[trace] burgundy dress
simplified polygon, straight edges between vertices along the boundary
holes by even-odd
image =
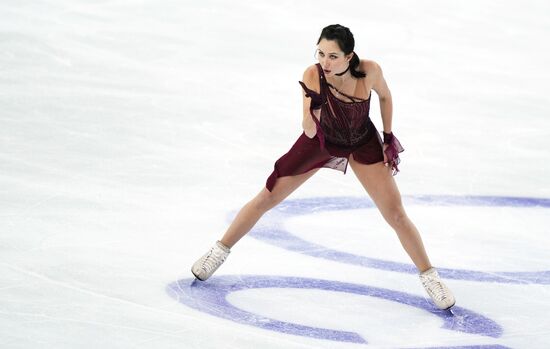
[[[346,172],[350,153],[356,161],[365,164],[373,164],[384,160],[383,154],[382,141],[377,130],[369,117],[369,113],[371,96],[365,100],[339,93],[351,101],[346,102],[336,98],[330,88],[320,64],[316,64],[320,80],[320,93],[313,91],[300,81],[301,85],[305,92],[305,96],[311,98],[310,115],[316,124],[317,134],[311,139],[303,132],[290,150],[275,162],[274,170],[267,180],[266,187],[271,192],[275,185],[277,178],[282,177],[302,174],[316,168],[326,167]],[[320,121],[314,116],[312,111],[321,108]]]

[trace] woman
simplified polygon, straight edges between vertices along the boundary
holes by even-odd
[[[442,309],[448,309],[455,304],[454,296],[439,278],[437,271],[430,263],[418,231],[406,214],[401,201],[401,197],[393,177],[398,172],[399,154],[403,149],[392,132],[392,98],[379,65],[371,60],[360,60],[354,51],[354,38],[349,29],[340,25],[330,25],[323,29],[318,42],[317,58],[319,63],[307,68],[300,83],[303,89],[303,133],[289,151],[276,161],[273,172],[267,180],[266,187],[241,209],[223,237],[203,256],[192,267],[192,272],[198,279],[203,281],[210,277],[225,260],[230,252],[230,248],[251,229],[264,213],[277,205],[321,168],[326,167],[346,171],[348,163],[386,220],[396,232],[404,248],[418,269],[421,282],[436,305]],[[378,94],[383,125],[383,142],[369,116],[372,89]]]

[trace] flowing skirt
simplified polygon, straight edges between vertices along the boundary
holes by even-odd
[[[319,140],[317,136],[310,138],[303,132],[288,152],[278,159],[275,163],[273,171],[266,181],[266,187],[271,193],[278,178],[286,176],[290,176],[302,174],[316,168],[329,168],[342,171],[345,175],[350,154],[353,154],[353,158],[357,161],[364,164],[373,164],[384,160],[382,141],[379,134],[372,122],[369,131],[362,142],[354,146],[345,146],[333,144],[326,140],[324,147],[321,147]]]

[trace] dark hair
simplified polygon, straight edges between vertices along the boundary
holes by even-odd
[[[365,73],[357,69],[359,67],[360,61],[359,57],[354,51],[354,47],[355,43],[353,35],[350,30],[346,27],[338,24],[335,24],[324,27],[317,43],[318,45],[322,39],[333,40],[337,42],[341,50],[347,55],[353,52],[353,56],[350,62],[350,71],[352,75],[357,78],[362,78],[367,77]]]

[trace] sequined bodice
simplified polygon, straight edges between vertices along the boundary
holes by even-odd
[[[317,65],[320,78],[320,93],[311,90],[302,83],[302,87],[306,90],[306,96],[312,97],[311,110],[321,108],[319,127],[320,127],[325,141],[332,144],[349,147],[359,145],[368,140],[367,135],[371,127],[372,122],[369,117],[370,103],[370,97],[365,100],[359,100],[358,98],[346,95],[340,92],[340,93],[351,101],[347,102],[341,100],[334,95],[321,67],[318,63]]]

